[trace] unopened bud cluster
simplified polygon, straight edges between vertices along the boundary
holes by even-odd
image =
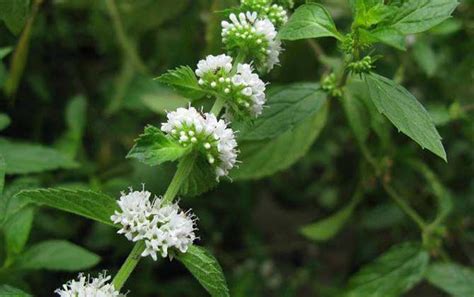
[[[358,61],[353,62],[349,63],[347,67],[348,67],[349,71],[356,74],[367,73],[371,71],[374,67],[373,65],[374,61],[372,57],[370,56],[365,56],[365,57]]]
[[[201,114],[193,107],[181,108],[167,114],[168,121],[162,124],[161,130],[169,135],[184,147],[191,146],[205,156],[209,164],[214,167],[217,178],[227,175],[230,169],[232,169],[236,162],[237,154],[237,143],[232,129],[227,128],[227,124],[223,119],[218,120],[215,115],[208,113]]]
[[[235,70],[232,69],[232,57],[225,55],[214,56],[210,55],[203,60],[199,61],[195,72],[199,78],[198,83],[209,92],[213,92],[226,99],[227,115],[238,114],[242,114],[246,116],[256,117],[261,114],[265,100],[265,83],[260,79],[258,75],[254,73],[250,64],[237,64]]]
[[[288,20],[288,16],[286,11],[283,6],[276,4],[272,4],[272,0],[241,0],[241,9],[244,11],[251,11],[256,12],[259,18],[267,18],[273,23],[275,27],[279,28],[281,25],[285,24]]]
[[[232,13],[229,17],[230,21],[222,21],[222,40],[229,52],[235,56],[242,52],[252,58],[257,68],[265,72],[270,71],[279,61],[279,56],[281,49],[281,43],[277,38],[277,33],[273,24],[269,19],[259,19],[257,12],[238,13],[238,16]]]
[[[342,95],[342,90],[338,87],[337,83],[337,79],[335,73],[331,73],[331,74],[324,76],[321,81],[321,88],[332,97],[341,97]]]

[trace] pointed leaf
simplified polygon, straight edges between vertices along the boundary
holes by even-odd
[[[186,179],[183,183],[180,188],[180,194],[184,196],[196,196],[203,193],[208,191],[213,188],[218,184],[215,171],[213,167],[209,165],[208,161],[203,157],[200,154],[196,159],[192,169],[190,173]],[[182,166],[181,162],[177,166]]]
[[[415,97],[404,88],[391,80],[374,73],[371,73],[364,76],[368,89],[370,98],[380,113],[384,114],[400,131],[411,138],[424,148],[426,148],[446,161],[446,153],[441,142],[441,138],[437,131],[429,114],[423,106],[417,101]]]
[[[176,258],[186,266],[186,267],[207,291],[212,297],[226,297],[230,296],[225,277],[217,260],[205,249],[194,245],[189,247],[188,251],[185,253],[179,253]]]
[[[342,41],[343,37],[337,30],[333,20],[329,13],[322,5],[314,3],[308,3],[298,7],[289,20],[280,30],[279,37],[284,40],[293,40],[314,38],[323,37],[334,37]]]
[[[6,222],[3,228],[4,230],[6,245],[7,253],[8,257],[14,257],[22,252],[24,247],[27,242],[29,238],[30,232],[32,226],[34,215],[34,209],[31,207],[24,207],[9,218]]]
[[[241,164],[231,172],[231,177],[235,179],[254,179],[266,177],[285,169],[292,165],[302,157],[304,156],[324,127],[326,122],[328,108],[328,104],[324,104],[316,113],[299,123],[299,125],[272,139],[253,141],[243,141],[239,143],[240,152],[239,157]]]
[[[387,24],[391,27],[398,30],[404,34],[411,34],[423,32],[435,26],[450,17],[450,16],[459,3],[457,0],[408,0],[400,7]]]
[[[445,263],[437,262],[439,263],[434,263],[429,266],[426,275],[426,279],[434,286],[439,288],[449,294],[455,297],[469,297],[474,296],[474,271],[472,268],[466,267],[453,263]]]
[[[188,66],[181,66],[173,70],[171,70],[155,79],[159,82],[172,87],[179,93],[188,98],[193,99],[198,99],[204,97],[207,93],[199,86],[198,81],[192,69]]]
[[[428,263],[429,257],[428,253],[422,250],[419,244],[411,243],[407,243],[395,246],[372,262],[365,266],[349,280],[349,285],[343,297],[397,297],[406,292],[422,280],[424,274]]]
[[[174,161],[179,159],[188,153],[190,150],[182,146],[167,136],[159,129],[150,125],[145,128],[144,133],[135,141],[136,143],[127,156],[127,158],[134,158],[145,164],[152,166],[158,165],[168,161]]]
[[[26,202],[43,205],[79,215],[109,225],[114,226],[110,218],[118,207],[115,199],[103,193],[90,191],[63,189],[41,189],[39,190],[29,190],[23,191],[16,195],[14,199],[20,199]]]
[[[67,241],[59,240],[51,240],[49,241],[45,241],[32,246],[23,254],[16,264],[16,267],[27,270],[40,269],[64,271],[81,271],[93,267],[100,261],[100,257],[93,253],[81,247]]]

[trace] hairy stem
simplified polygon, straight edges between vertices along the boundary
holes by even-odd
[[[113,287],[114,285],[115,290],[120,291],[127,280],[137,265],[141,257],[141,255],[145,248],[145,244],[144,241],[137,242],[127,258],[112,281]]]
[[[178,165],[177,170],[162,200],[164,204],[171,203],[178,193],[180,188],[189,175],[194,165],[196,157],[195,153],[191,153],[181,159]]]

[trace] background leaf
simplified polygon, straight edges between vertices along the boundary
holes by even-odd
[[[242,141],[239,145],[240,152],[239,159],[242,163],[231,172],[231,177],[237,180],[246,179],[255,179],[265,177],[287,168],[300,159],[307,151],[311,146],[325,125],[328,111],[328,104],[325,104],[319,111],[310,117],[303,121],[293,129],[289,130],[275,138],[271,139],[255,141]]]
[[[118,208],[118,206],[115,199],[102,193],[98,192],[80,190],[58,189],[40,189],[38,190],[29,190],[23,191],[16,195],[14,199],[21,199],[26,202],[43,205],[79,215],[109,225],[114,226],[110,218]]]
[[[284,40],[293,40],[313,38],[324,37],[333,37],[342,40],[342,35],[338,32],[330,14],[322,5],[314,3],[308,3],[298,7],[285,25],[281,29],[279,33],[279,37]]]
[[[230,296],[225,277],[219,264],[215,258],[205,249],[197,246],[191,245],[186,253],[180,253],[176,256],[179,261],[183,263],[186,267],[206,290],[207,290],[210,295],[214,297],[225,297]]]
[[[87,116],[87,99],[83,96],[76,96],[69,101],[66,108],[65,117],[67,128],[67,130],[64,134],[58,141],[55,147],[69,157],[74,158],[81,146],[82,142],[82,137],[86,126]]]
[[[11,121],[9,116],[8,115],[4,113],[0,113],[0,131],[4,130],[6,128],[10,125]]]
[[[418,143],[422,148],[426,148],[446,161],[446,153],[441,142],[441,138],[435,127],[429,114],[421,104],[404,88],[391,80],[374,73],[372,73],[364,76],[369,92],[370,98],[380,113],[384,114],[398,129]]]
[[[77,163],[70,158],[55,150],[41,145],[23,142],[12,141],[4,138],[0,138],[0,152],[3,156],[6,164],[6,174],[19,174],[34,173],[44,171],[59,169],[68,169],[77,167]]]
[[[16,35],[20,33],[26,21],[29,12],[30,0],[0,0],[0,20],[3,20],[5,24],[12,33]]]
[[[9,297],[28,297],[33,296],[19,289],[12,287],[8,285],[0,285],[0,296]]]
[[[349,285],[344,297],[396,297],[406,292],[422,280],[424,274],[429,260],[429,255],[421,249],[420,245],[412,243],[407,243],[395,246],[372,262],[365,266],[349,280]]]
[[[100,261],[100,257],[93,253],[81,247],[66,241],[60,240],[52,240],[48,241],[45,241],[32,246],[24,253],[16,264],[16,267],[27,270],[40,269],[66,271],[79,271],[88,269],[94,266]]]
[[[233,129],[239,131],[238,137],[239,141],[256,140],[260,140],[273,138],[287,131],[295,128],[299,123],[320,110],[326,101],[326,94],[320,89],[318,84],[312,83],[296,83],[289,85],[276,87],[270,90],[267,94],[267,100],[266,107],[261,116],[251,123],[240,123],[240,125],[234,125]]]
[[[30,233],[33,221],[34,215],[34,211],[33,207],[25,207],[20,210],[14,214],[8,219],[3,227],[5,237],[7,253],[7,257],[11,259],[11,258],[15,257],[22,252],[28,240]]]
[[[454,297],[467,297],[474,296],[474,270],[471,268],[448,262],[444,263],[438,262],[430,265],[426,273],[426,279],[434,286],[439,288],[447,293],[451,294]]]

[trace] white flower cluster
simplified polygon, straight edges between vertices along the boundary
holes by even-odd
[[[288,16],[286,11],[283,6],[276,4],[272,4],[272,0],[241,0],[241,8],[247,11],[253,11],[257,12],[258,16],[261,18],[267,18],[276,26],[274,27],[279,27],[284,24],[288,21]]]
[[[230,52],[237,53],[242,51],[248,53],[249,56],[253,58],[256,66],[266,71],[272,70],[274,66],[279,63],[279,56],[281,49],[281,42],[277,37],[277,33],[273,24],[269,19],[259,19],[257,12],[245,12],[238,15],[230,14],[230,22],[226,21],[222,21],[222,39],[227,48]]]
[[[55,293],[61,297],[122,297],[126,296],[116,291],[112,284],[108,283],[110,280],[112,278],[104,273],[95,278],[79,274],[77,280],[72,280],[62,286],[62,288],[56,290]]]
[[[210,55],[203,60],[199,60],[195,73],[199,78],[199,84],[210,91],[216,92],[227,99],[226,103],[227,109],[233,109],[235,113],[240,113],[241,109],[246,114],[256,117],[261,114],[265,100],[265,84],[253,70],[250,64],[238,64],[234,72],[232,72],[232,57],[225,55],[214,56]]]
[[[226,123],[223,119],[218,120],[214,114],[208,113],[201,114],[193,107],[181,108],[167,114],[168,121],[162,124],[161,130],[167,133],[185,147],[191,145],[204,154],[209,164],[214,166],[217,178],[227,175],[229,170],[233,168],[236,162],[237,154],[237,143],[232,129],[228,128]]]
[[[116,224],[122,225],[122,228],[117,233],[124,234],[127,239],[133,241],[144,240],[146,246],[142,256],[145,257],[149,255],[156,261],[158,253],[163,257],[167,257],[169,248],[174,248],[184,253],[196,238],[194,231],[196,230],[195,221],[195,217],[191,213],[181,211],[176,203],[163,205],[162,200],[156,196],[150,201],[151,193],[145,190],[139,191],[130,190],[130,193],[123,193],[118,202],[121,211],[116,211],[111,220]]]

